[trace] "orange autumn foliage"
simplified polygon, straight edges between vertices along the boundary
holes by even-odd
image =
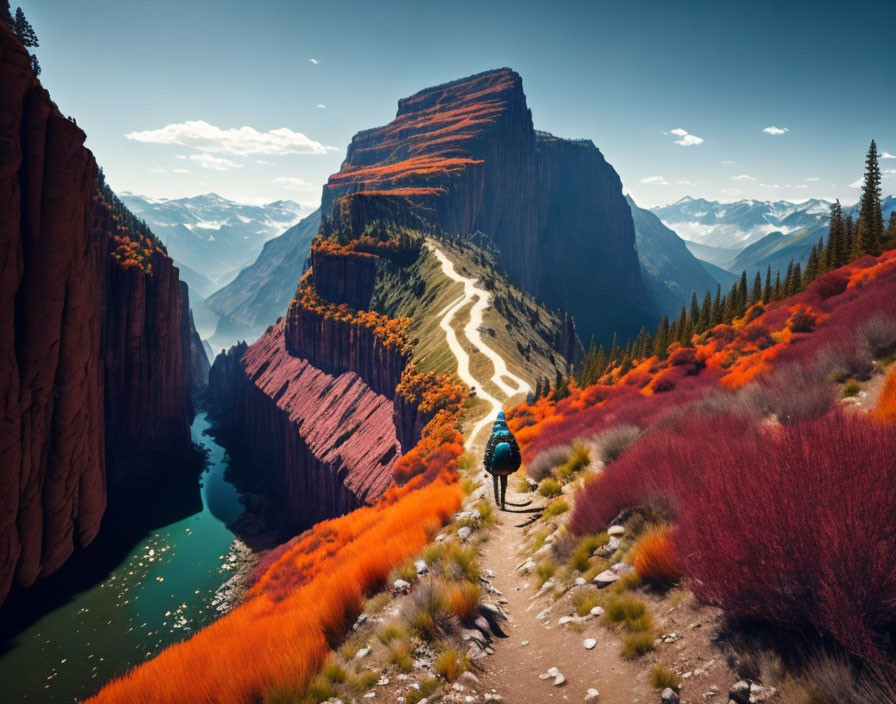
[[[418,552],[459,507],[463,492],[454,484],[441,478],[421,489],[417,483],[389,491],[379,503],[315,526],[286,546],[252,589],[247,600],[235,610],[190,638],[163,651],[159,656],[107,685],[89,703],[186,704],[197,701],[236,704],[259,700],[275,686],[307,686],[327,656],[333,644],[342,638],[361,609],[362,597],[383,586],[390,570]]]
[[[329,302],[319,295],[311,284],[311,270],[307,271],[300,281],[295,297],[292,301],[290,308],[299,307],[333,321],[367,327],[385,348],[406,351],[410,351],[410,343],[408,333],[410,318],[391,318],[371,310],[357,310],[346,304],[337,304]]]
[[[642,579],[659,584],[669,584],[675,582],[683,575],[674,546],[670,538],[670,531],[665,528],[650,531],[640,538],[633,549],[633,564],[638,574]]]

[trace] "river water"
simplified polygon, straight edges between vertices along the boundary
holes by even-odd
[[[99,580],[79,591],[74,591],[29,621],[0,644],[0,702],[75,702],[93,694],[107,681],[155,655],[161,649],[192,634],[195,630],[213,620],[217,612],[210,605],[216,589],[232,575],[235,557],[227,555],[234,536],[226,527],[244,510],[235,488],[223,478],[229,462],[223,448],[202,432],[210,425],[204,413],[199,413],[192,426],[193,440],[209,450],[209,462],[200,477],[201,510],[181,519],[150,530],[134,546],[114,558],[114,564],[104,566]]]

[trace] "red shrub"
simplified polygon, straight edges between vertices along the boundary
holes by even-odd
[[[842,270],[837,270],[825,274],[820,277],[810,286],[810,290],[818,294],[821,298],[826,299],[839,295],[845,291],[849,282],[849,277]]]
[[[696,596],[735,615],[764,620],[781,626],[812,627],[835,638],[853,653],[873,659],[880,658],[876,635],[896,621],[896,498],[891,491],[896,478],[896,429],[859,415],[832,412],[822,418],[785,427],[745,425],[743,420],[728,416],[692,415],[650,434],[585,487],[576,504],[571,526],[578,533],[601,531],[620,509],[669,495],[678,506],[678,526],[674,542]]]

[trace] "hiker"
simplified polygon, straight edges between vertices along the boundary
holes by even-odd
[[[507,425],[504,412],[500,411],[494,424],[490,438],[487,442],[484,457],[484,464],[486,471],[492,475],[494,484],[495,502],[503,511],[504,508],[508,476],[514,473],[519,467],[521,463],[521,457],[519,447],[515,438]]]

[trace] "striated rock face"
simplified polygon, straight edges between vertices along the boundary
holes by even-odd
[[[319,368],[334,374],[350,371],[354,372],[378,393],[392,398],[409,358],[408,352],[398,347],[385,345],[373,327],[361,325],[354,321],[328,315],[294,302],[290,307],[283,328],[285,347],[289,353],[306,359]]]
[[[513,281],[551,305],[572,312],[582,337],[608,337],[614,331],[635,334],[641,325],[658,317],[640,274],[631,213],[624,198],[619,177],[590,140],[563,140],[534,130],[519,75],[503,68],[427,89],[400,101],[396,118],[386,126],[357,133],[339,172],[330,178],[323,192],[322,213],[329,216],[339,196],[356,192],[388,193],[407,197],[419,207],[418,214],[445,231],[465,235],[483,232],[499,250],[499,261]]]
[[[367,309],[370,305],[377,276],[377,258],[362,252],[343,254],[334,254],[324,250],[311,249],[312,268],[315,273],[315,287],[319,294],[329,301],[336,303],[344,303],[355,309]]]
[[[287,532],[303,529],[316,522],[345,513],[379,497],[391,483],[391,469],[399,454],[391,400],[373,389],[355,372],[329,374],[306,360],[290,354],[285,343],[285,322],[281,321],[268,329],[252,347],[239,346],[217,357],[210,373],[210,393],[219,425],[244,449],[256,481],[275,505],[280,524]]]
[[[98,532],[107,501],[107,480],[129,482],[126,459],[147,448],[166,453],[189,448],[190,397],[189,340],[183,337],[183,299],[177,272],[166,255],[152,254],[145,268],[125,267],[111,256],[117,224],[107,204],[95,196],[97,168],[92,155],[83,145],[85,133],[61,115],[31,72],[29,56],[4,26],[0,25],[0,218],[0,424],[0,601],[14,581],[26,586],[57,569],[78,547],[88,545]]]

